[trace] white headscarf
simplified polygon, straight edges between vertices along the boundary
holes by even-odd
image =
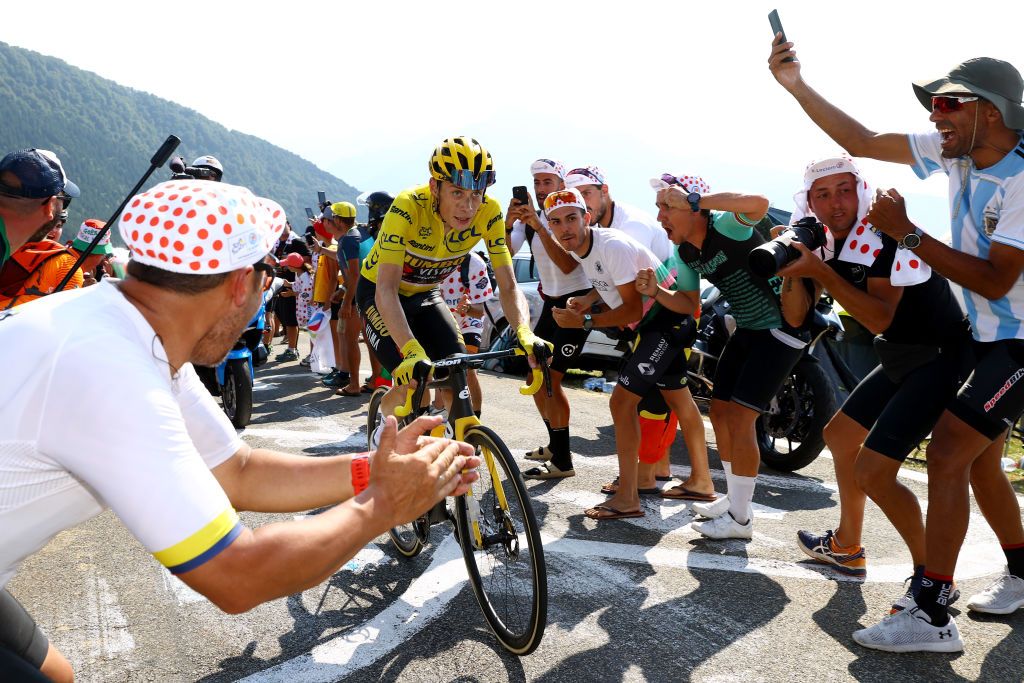
[[[873,196],[872,188],[862,177],[853,160],[844,155],[811,162],[805,169],[803,189],[794,195],[796,209],[791,218],[791,225],[805,216],[816,217],[809,205],[808,196],[814,182],[820,178],[843,173],[853,173],[857,183],[858,205],[857,220],[837,258],[842,261],[870,267],[881,253],[882,241],[880,232],[867,222],[866,216]],[[897,248],[890,275],[890,281],[895,286],[910,286],[926,282],[932,273],[930,267],[909,249]],[[827,253],[834,254],[834,236],[828,231],[825,249]]]

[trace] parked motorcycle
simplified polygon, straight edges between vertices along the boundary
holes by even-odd
[[[268,304],[280,290],[284,281],[276,277],[264,294],[258,310],[223,361],[215,367],[196,366],[197,373],[211,394],[220,397],[223,410],[236,428],[244,428],[251,419],[253,402],[254,369],[263,365],[269,357],[269,352],[262,342],[263,333],[266,327],[266,313]]]
[[[812,337],[803,354],[764,413],[756,422],[757,438],[762,462],[772,468],[781,471],[796,471],[813,462],[824,448],[823,429],[846,397],[863,376],[852,370],[839,352],[844,326],[829,297],[823,297],[815,306],[810,326]],[[702,294],[701,316],[697,336],[690,355],[688,373],[692,395],[699,403],[710,404],[716,366],[725,344],[736,329],[736,322],[729,312],[729,305],[716,287],[709,287]]]

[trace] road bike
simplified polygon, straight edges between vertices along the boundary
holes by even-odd
[[[452,399],[447,421],[433,430],[431,436],[446,436],[472,445],[482,462],[478,469],[480,478],[466,495],[441,501],[425,515],[408,524],[390,530],[389,536],[400,553],[410,558],[419,554],[427,543],[430,526],[450,521],[463,553],[473,591],[490,628],[505,649],[520,656],[534,652],[544,635],[547,613],[547,577],[540,532],[523,479],[509,449],[495,432],[482,424],[473,411],[467,380],[467,369],[479,368],[488,360],[526,354],[518,348],[472,354],[456,354],[431,364],[419,364],[414,372],[417,388],[408,392],[406,403],[395,410],[401,427],[427,411],[422,398],[426,389],[448,389]],[[539,366],[533,371],[533,382],[519,391],[527,395],[537,392],[543,384],[551,392],[547,358],[550,352],[542,343],[534,350]],[[376,389],[368,405],[367,434],[371,450],[373,435],[383,418],[380,406],[386,387]]]

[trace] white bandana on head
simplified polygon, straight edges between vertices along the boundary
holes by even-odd
[[[840,261],[869,266],[873,264],[881,252],[882,244],[881,234],[865,218],[873,197],[872,189],[862,177],[853,160],[845,155],[812,162],[805,168],[803,189],[794,195],[796,209],[791,218],[791,225],[805,216],[815,216],[809,205],[808,196],[815,179],[843,173],[852,173],[857,181],[858,207],[857,221],[847,238],[838,257]],[[926,282],[932,273],[930,267],[908,249],[897,248],[890,275],[891,284],[895,286],[910,286]],[[825,250],[829,253],[834,253],[834,237],[829,230]]]

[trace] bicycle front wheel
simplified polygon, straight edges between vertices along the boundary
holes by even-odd
[[[389,529],[389,536],[397,549],[404,557],[413,557],[419,554],[423,548],[423,544],[417,533],[414,522]],[[368,404],[367,427],[367,436],[368,450],[375,450],[376,446],[373,442],[373,435],[384,418],[380,408],[381,402],[388,389],[384,387],[379,387],[374,391]]]
[[[481,478],[472,486],[472,494],[456,499],[456,513],[460,540],[472,587],[488,624],[504,648],[517,655],[528,655],[540,644],[546,624],[547,606],[546,569],[538,525],[521,475],[507,447],[493,431],[483,426],[474,426],[466,431],[465,441],[474,447],[483,461],[478,469]]]

